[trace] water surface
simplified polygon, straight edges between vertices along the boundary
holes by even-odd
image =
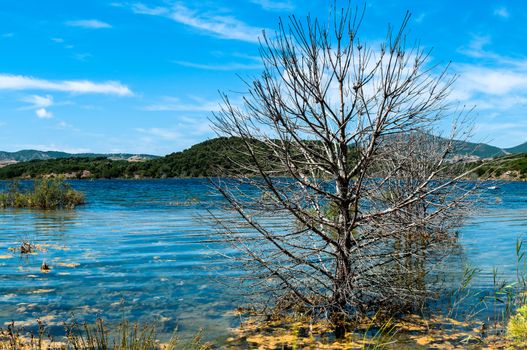
[[[73,316],[79,319],[92,318],[99,314],[109,320],[118,321],[124,317],[134,320],[153,320],[159,325],[161,334],[171,332],[177,325],[182,332],[193,332],[201,327],[205,327],[209,336],[221,338],[227,335],[228,328],[236,325],[236,318],[229,314],[240,302],[233,290],[218,282],[218,276],[238,273],[229,269],[231,263],[221,256],[228,248],[214,241],[211,227],[201,217],[206,215],[208,210],[218,209],[222,198],[211,190],[207,181],[198,179],[72,181],[73,187],[86,193],[87,204],[71,211],[0,210],[0,324],[15,320],[30,323],[40,316],[50,324],[58,324]],[[465,263],[483,270],[476,280],[475,288],[490,288],[492,284],[492,267],[498,267],[504,279],[514,277],[516,239],[527,234],[527,183],[503,182],[495,189],[484,189],[482,195],[485,201],[467,222],[460,233],[463,259]],[[23,257],[7,249],[19,246],[24,239],[41,245],[44,250],[35,255]],[[45,260],[53,269],[47,274],[40,273],[40,264]]]

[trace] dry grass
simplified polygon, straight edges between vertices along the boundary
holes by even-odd
[[[142,325],[124,320],[115,328],[109,326],[100,318],[93,324],[75,322],[70,324],[65,324],[66,336],[55,338],[47,334],[45,325],[38,320],[38,330],[36,334],[17,329],[13,324],[4,329],[0,329],[0,350],[121,350],[206,350],[211,348],[211,344],[203,342],[201,330],[189,341],[182,341],[175,333],[168,342],[163,343],[158,340],[155,325]]]

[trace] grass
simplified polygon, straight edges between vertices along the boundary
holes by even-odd
[[[84,194],[75,190],[61,178],[54,178],[52,179],[41,179],[33,181],[33,188],[29,190],[22,190],[18,182],[11,183],[8,190],[0,193],[0,208],[24,208],[47,209],[72,209],[81,204],[85,203]]]
[[[508,322],[507,327],[507,337],[512,340],[515,345],[519,347],[527,347],[527,305],[523,305],[517,309],[515,314],[511,316]]]
[[[206,350],[211,348],[210,343],[204,343],[202,339],[202,332],[200,331],[190,341],[182,341],[175,333],[167,343],[163,343],[158,340],[155,325],[142,325],[124,320],[117,327],[113,329],[106,324],[103,319],[99,318],[92,324],[84,323],[80,324],[75,322],[65,325],[66,335],[58,340],[46,334],[44,323],[38,321],[38,334],[25,333],[11,325],[4,329],[0,329],[0,350],[121,350]]]

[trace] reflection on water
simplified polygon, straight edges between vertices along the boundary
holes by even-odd
[[[515,279],[516,257],[516,239],[527,239],[527,182],[499,182],[496,189],[484,189],[482,195],[483,203],[478,209],[476,213],[465,225],[462,230],[461,241],[464,248],[465,258],[468,264],[481,270],[476,281],[476,286],[482,288],[490,288],[492,284],[492,269],[497,268],[501,277],[510,280]]]
[[[207,181],[195,179],[129,181],[74,181],[73,187],[86,193],[88,204],[73,211],[56,211],[6,210],[0,211],[0,322],[33,320],[44,315],[47,323],[60,322],[74,315],[78,318],[94,317],[98,314],[115,321],[125,317],[132,319],[155,320],[160,326],[159,332],[170,332],[178,325],[182,331],[194,331],[201,327],[207,328],[208,334],[225,335],[227,329],[237,321],[226,315],[238,305],[235,295],[213,279],[220,272],[225,272],[229,264],[218,254],[225,248],[210,241],[210,229],[204,221],[197,218],[208,210],[217,208],[222,198],[210,191]],[[504,275],[512,277],[515,265],[515,240],[526,233],[527,221],[527,183],[500,183],[497,189],[484,191],[485,203],[463,229],[460,236],[466,262],[483,270],[476,281],[478,288],[490,287],[492,283],[492,268],[497,266]],[[35,255],[22,256],[7,249],[18,246],[25,240],[39,245],[43,249]],[[51,273],[40,273],[40,265],[44,260],[52,267]]]
[[[122,318],[155,320],[160,326],[159,332],[171,332],[178,323],[180,329],[194,330],[203,326],[224,331],[230,324],[230,318],[222,316],[235,305],[232,297],[222,292],[212,278],[223,265],[216,252],[222,248],[207,241],[210,230],[196,217],[220,198],[209,193],[207,182],[202,180],[166,180],[162,181],[83,181],[73,182],[74,187],[86,193],[88,204],[73,211],[55,211],[5,210],[0,212],[0,255],[10,254],[14,257],[0,259],[0,322],[33,320],[40,316],[46,316],[47,323],[60,322],[74,314],[77,318],[93,317],[100,313],[107,319],[118,320]],[[24,256],[8,251],[9,247],[19,247],[24,240],[40,245],[42,250],[35,255]],[[39,271],[44,260],[52,267],[51,272],[44,274]],[[187,201],[189,197],[201,200]]]

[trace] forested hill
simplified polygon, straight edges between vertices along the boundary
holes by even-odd
[[[204,177],[220,175],[219,169],[231,169],[236,168],[231,161],[246,163],[248,159],[241,159],[242,155],[234,150],[243,149],[241,140],[237,138],[227,138],[223,137],[209,140],[195,145],[183,151],[170,154],[166,156],[142,161],[134,161],[118,159],[110,159],[104,156],[100,157],[91,157],[79,155],[73,157],[27,161],[9,165],[0,168],[0,179],[27,178],[36,178],[51,174],[63,175],[67,178],[155,178],[178,177]],[[524,163],[525,156],[514,157],[510,155],[503,157],[507,152],[498,148],[484,144],[479,144],[456,141],[457,154],[469,154],[484,158],[500,156],[507,160],[499,168],[485,169],[485,174],[493,176],[500,176],[510,170],[514,170],[513,176],[525,174]],[[517,146],[519,151],[524,148]]]
[[[56,151],[23,150],[19,151],[11,152],[0,151],[0,161],[7,161],[24,162],[34,160],[43,160],[65,158],[95,158],[102,157],[100,158],[120,159],[124,160],[132,158],[144,160],[158,158],[156,156],[145,154],[133,154],[123,153],[107,154],[85,153],[79,153],[75,154],[71,153]]]
[[[228,169],[232,167],[230,159],[239,159],[240,155],[233,151],[241,145],[241,140],[234,138],[217,138],[197,144],[186,150],[170,154],[166,156],[141,162],[131,162],[124,160],[114,160],[103,157],[84,157],[41,160],[34,160],[10,165],[0,168],[0,179],[25,178],[33,178],[51,174],[64,175],[68,178],[154,178],[177,177],[203,177],[216,175],[218,168]]]

